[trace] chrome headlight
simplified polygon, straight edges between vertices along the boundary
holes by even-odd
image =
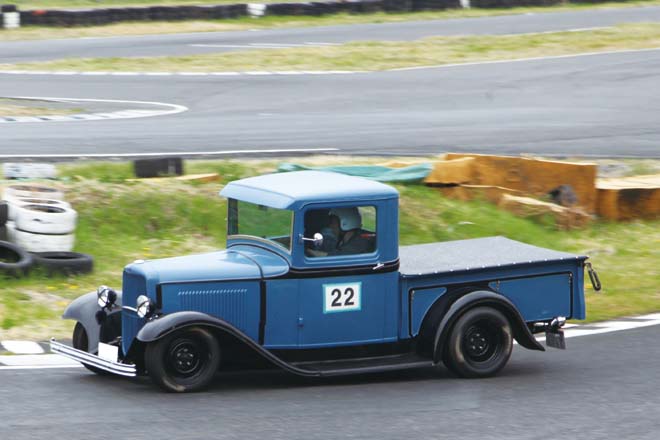
[[[117,298],[117,294],[113,290],[106,286],[102,285],[97,290],[97,298],[98,296],[97,302],[100,308],[108,308],[112,306],[115,302]]]
[[[151,301],[146,295],[140,295],[137,299],[137,303],[136,312],[139,317],[142,318],[146,317],[151,311],[153,309]]]

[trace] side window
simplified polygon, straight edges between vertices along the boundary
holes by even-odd
[[[322,244],[316,244],[311,241],[305,241],[305,254],[310,257],[317,257],[360,254],[370,253],[376,251],[376,208],[372,206],[362,206],[358,207],[340,207],[329,209],[308,210],[305,215],[305,237],[312,239],[317,232],[323,236]]]

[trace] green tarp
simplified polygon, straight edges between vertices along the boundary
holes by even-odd
[[[417,182],[423,180],[431,171],[434,166],[430,163],[424,163],[401,168],[392,168],[383,166],[371,165],[345,166],[309,167],[298,164],[290,163],[282,163],[278,168],[278,172],[285,172],[307,170],[327,171],[367,178],[373,180],[383,182]]]

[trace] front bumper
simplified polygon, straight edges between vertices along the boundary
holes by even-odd
[[[51,339],[50,344],[51,351],[86,365],[118,375],[128,377],[133,377],[137,376],[136,366],[132,364],[126,364],[118,362],[114,362],[84,351],[76,349]]]

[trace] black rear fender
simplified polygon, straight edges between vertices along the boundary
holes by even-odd
[[[514,339],[523,347],[533,350],[545,351],[545,349],[534,337],[526,323],[516,307],[509,299],[499,294],[489,291],[482,290],[478,291],[473,291],[462,295],[455,300],[451,304],[435,329],[435,336],[433,342],[433,360],[436,364],[442,361],[445,342],[451,329],[458,318],[468,310],[475,307],[482,306],[487,306],[498,310],[506,316],[512,328]]]

